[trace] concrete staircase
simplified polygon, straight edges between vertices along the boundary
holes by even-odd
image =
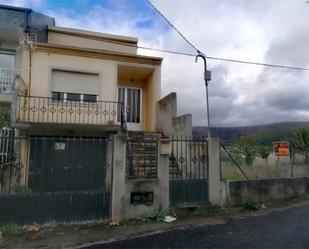
[[[127,158],[129,178],[130,177],[154,178],[157,177],[158,155],[158,149],[159,144],[160,134],[156,133],[142,132],[129,132],[129,141],[127,144]]]

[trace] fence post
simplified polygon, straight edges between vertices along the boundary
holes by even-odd
[[[222,205],[221,187],[220,166],[220,147],[219,138],[212,137],[208,139],[208,160],[209,164],[208,177],[208,181],[209,187],[208,185],[209,197],[209,202],[214,205]]]

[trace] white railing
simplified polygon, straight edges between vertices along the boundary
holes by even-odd
[[[17,72],[16,70],[4,68],[0,68],[0,93],[5,93],[10,94],[13,92],[14,84],[14,78]]]

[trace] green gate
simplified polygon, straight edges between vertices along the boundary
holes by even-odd
[[[110,214],[110,199],[111,173],[107,173],[111,168],[111,156],[107,157],[107,147],[112,145],[112,141],[104,137],[89,138],[81,137],[25,137],[19,138],[15,137],[5,138],[1,137],[0,143],[9,144],[12,148],[7,154],[12,152],[12,156],[8,156],[5,162],[1,163],[3,155],[0,158],[0,184],[1,188],[0,199],[0,223],[17,223],[22,224],[36,222],[42,223],[52,221],[84,221],[104,219],[108,219]]]
[[[169,157],[170,179],[169,190],[170,188],[170,202],[171,206],[197,206],[209,203],[208,202],[208,144],[206,138],[202,137],[173,137],[171,140],[172,146],[172,150]]]

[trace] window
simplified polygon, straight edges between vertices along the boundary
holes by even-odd
[[[52,99],[55,101],[65,101],[63,102],[70,101],[74,101],[83,103],[84,102],[97,102],[97,95],[86,94],[74,93],[55,92],[52,92]]]
[[[14,64],[15,56],[12,54],[2,53],[0,50],[0,68],[5,69],[10,69],[10,70],[14,69]]]
[[[140,122],[141,108],[141,89],[119,87],[118,90],[118,101],[123,103],[125,108],[125,113],[127,122],[130,123],[134,123],[139,124]],[[118,113],[118,121],[120,121],[120,117]]]
[[[81,101],[81,94],[73,93],[67,93],[66,96],[66,100],[71,101]]]
[[[62,101],[64,100],[64,93],[58,92],[52,92],[52,98],[53,100]]]

